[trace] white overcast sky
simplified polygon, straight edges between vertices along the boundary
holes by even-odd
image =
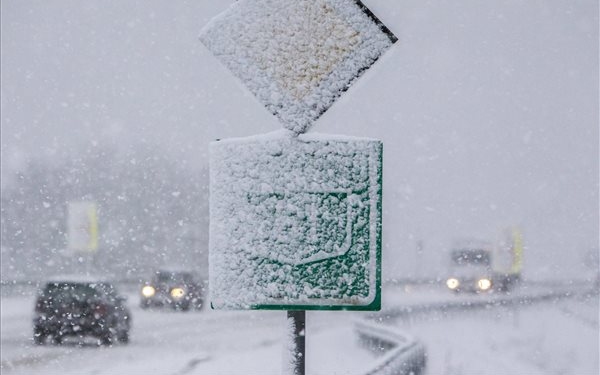
[[[598,2],[593,0],[403,1],[370,0],[365,2],[399,38],[398,43],[316,123],[311,131],[374,137],[384,140],[384,276],[397,277],[439,269],[445,261],[442,253],[456,236],[492,238],[505,225],[521,225],[526,240],[525,273],[530,277],[580,274],[583,253],[598,248],[598,125]],[[146,139],[199,167],[206,165],[207,145],[212,139],[251,135],[279,129],[280,125],[198,41],[199,32],[209,19],[226,8],[233,1],[85,0],[3,0],[1,4],[2,50],[2,177],[9,181],[9,174],[31,158],[61,158],[95,142],[116,142],[125,147]],[[415,259],[416,242],[423,241],[422,264]]]

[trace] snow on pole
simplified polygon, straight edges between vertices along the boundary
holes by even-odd
[[[202,29],[200,36],[201,41],[257,98],[288,129],[297,134],[303,133],[387,50],[398,40],[359,0],[240,0],[215,18]]]
[[[306,331],[306,312],[302,310],[298,311],[287,311],[285,326],[285,336],[283,349],[282,372],[283,375],[304,375],[306,366],[306,347],[305,343]]]

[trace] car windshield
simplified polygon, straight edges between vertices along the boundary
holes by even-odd
[[[79,301],[85,301],[103,296],[103,293],[93,284],[71,283],[64,283],[59,282],[55,283],[48,283],[43,292],[43,296],[48,300],[53,300],[58,302]]]
[[[116,288],[113,284],[103,282],[99,283],[91,284],[94,288],[112,299],[116,298],[119,294]]]
[[[489,266],[491,258],[489,252],[485,250],[477,249],[465,249],[463,250],[457,250],[452,253],[452,258],[454,265],[459,266]]]
[[[176,283],[189,282],[193,280],[192,274],[184,273],[161,272],[159,272],[156,277],[157,282],[162,283]]]

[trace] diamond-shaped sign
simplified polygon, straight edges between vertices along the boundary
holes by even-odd
[[[303,132],[332,105],[337,98],[398,39],[358,0],[240,0],[209,23],[201,32],[200,41],[227,67],[238,77],[270,112],[277,116],[286,128],[298,134]]]
[[[210,152],[210,208],[209,279],[212,307],[235,309],[327,309],[376,310],[380,309],[381,255],[382,143],[374,139],[319,135],[310,133],[292,137],[287,130],[280,133],[212,142]]]

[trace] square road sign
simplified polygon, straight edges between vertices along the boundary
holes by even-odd
[[[382,142],[373,139],[305,134],[293,138],[286,130],[265,135],[212,142],[210,150],[210,214],[209,279],[212,308],[220,309],[353,310],[380,310],[381,265]]]

